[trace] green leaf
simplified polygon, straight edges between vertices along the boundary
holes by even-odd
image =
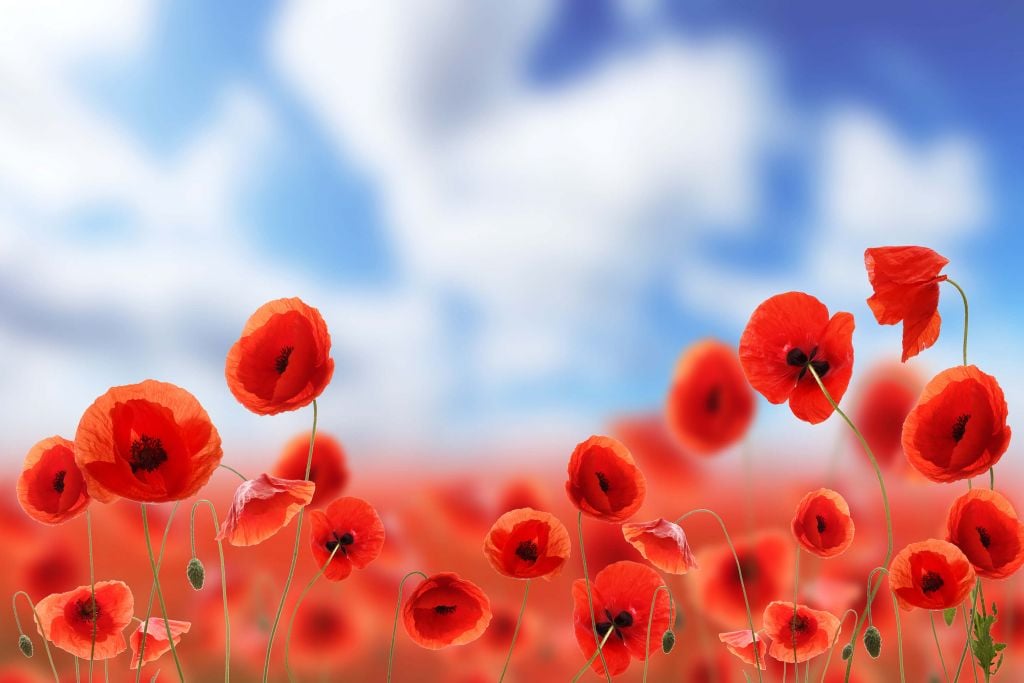
[[[970,639],[970,647],[975,659],[986,674],[986,678],[996,673],[1003,662],[1002,652],[1006,647],[1006,643],[998,643],[993,640],[990,630],[997,619],[997,608],[993,602],[991,615],[985,615],[975,612],[972,633]]]
[[[943,617],[944,621],[947,626],[952,626],[956,614],[957,608],[955,607],[950,607],[950,608],[943,610]]]

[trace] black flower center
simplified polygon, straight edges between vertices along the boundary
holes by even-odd
[[[819,534],[824,533],[827,527],[826,521],[822,515],[816,515],[817,530]]]
[[[596,477],[598,480],[599,485],[602,491],[606,493],[610,490],[610,484],[607,478],[603,472],[596,472]]]
[[[740,556],[739,561],[739,569],[742,573],[742,577],[745,582],[749,582],[757,579],[760,572],[759,564],[756,558],[750,557]],[[739,577],[737,574],[736,577],[737,582],[739,581]]]
[[[790,618],[790,629],[793,634],[802,633],[807,629],[808,623],[806,618],[797,614]]]
[[[59,493],[63,493],[65,489],[65,483],[66,471],[62,470],[57,472],[54,478],[52,486],[55,492]]]
[[[617,628],[623,628],[632,626],[633,622],[633,617],[631,613],[627,611],[620,611],[614,618],[613,622]]]
[[[290,356],[295,348],[291,346],[284,346],[275,360],[275,370],[280,375],[286,371],[288,367]]]
[[[538,546],[533,540],[527,540],[519,543],[515,551],[515,554],[524,561],[532,563],[537,561],[538,557]]]
[[[130,465],[133,475],[139,471],[152,472],[167,460],[168,456],[159,438],[153,438],[146,435],[140,435],[140,437],[132,442],[130,449]]]
[[[433,608],[436,614],[444,616],[452,614],[456,611],[456,605],[438,605]]]
[[[991,543],[991,538],[986,528],[978,526],[976,530],[978,533],[980,542],[985,549],[989,548]]]
[[[325,546],[329,552],[334,552],[337,547],[343,556],[347,556],[347,546],[354,544],[354,536],[351,532],[347,532],[340,536],[336,532],[332,532],[333,538],[325,543]]]
[[[622,641],[624,641],[624,635],[622,630],[633,625],[633,617],[631,613],[623,610],[613,617],[609,610],[605,608],[604,613],[607,620],[596,623],[596,629],[600,637],[604,637],[614,626],[616,630],[615,635]]]
[[[717,413],[721,406],[721,387],[717,386],[712,387],[708,393],[706,398],[705,405],[707,412],[712,413]]]
[[[796,347],[790,349],[786,355],[786,361],[789,366],[798,367],[802,367],[797,380],[803,379],[809,366],[813,369],[820,379],[826,375],[830,367],[828,362],[821,359],[815,360],[819,348],[815,346],[808,355],[803,350]]]
[[[952,436],[955,442],[959,443],[965,434],[967,424],[970,418],[970,414],[963,414],[958,416],[952,428]]]
[[[941,576],[934,572],[927,572],[922,578],[921,583],[921,587],[924,593],[931,593],[940,589],[945,584]]]
[[[100,606],[98,602],[93,606],[93,598],[81,600],[77,600],[77,611],[78,615],[83,621],[92,622],[98,620],[100,613]]]

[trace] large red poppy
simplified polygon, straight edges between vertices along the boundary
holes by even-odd
[[[379,516],[372,506],[364,500],[353,497],[343,497],[334,501],[322,511],[310,511],[310,539],[312,554],[318,566],[325,567],[324,577],[330,580],[339,581],[348,577],[353,568],[363,569],[380,556],[385,540],[385,528]]]
[[[234,546],[249,546],[258,544],[269,538],[286,526],[291,520],[313,497],[315,487],[313,482],[299,479],[283,479],[263,473],[257,479],[244,481],[237,489],[218,536],[218,540],[226,540]]]
[[[917,607],[930,610],[941,610],[957,606],[965,600],[975,582],[975,572],[968,559],[960,549],[951,543],[935,539],[909,544],[893,558],[889,568],[889,582],[898,604],[904,611]]]
[[[567,530],[561,522],[551,514],[528,508],[523,508],[504,513],[492,526],[485,539],[483,551],[492,567],[499,573],[511,578],[528,579],[542,577],[548,580],[560,572],[570,554],[571,543]]]
[[[73,442],[58,436],[53,436],[39,442],[32,447],[26,457],[17,484],[18,501],[27,514],[37,521],[46,524],[59,524],[75,517],[84,512],[90,500],[84,479],[75,461]]]
[[[863,381],[851,416],[863,435],[880,465],[892,464],[902,453],[902,432],[905,419],[915,404],[924,384],[923,379],[914,368],[892,361],[875,366]]]
[[[402,610],[403,623],[409,637],[420,646],[429,649],[439,649],[452,645],[463,645],[476,640],[486,629],[492,618],[490,601],[479,587],[454,573],[443,572],[431,576],[420,584],[408,598]]]
[[[620,442],[610,437],[595,435],[577,445],[572,453],[568,467],[568,479],[565,486],[570,501],[583,513],[604,521],[616,523],[624,521],[633,515],[643,503],[646,493],[646,479],[637,466],[629,450]]]
[[[769,531],[747,539],[737,539],[734,545],[739,561],[752,614],[756,614],[787,589],[792,590],[792,544],[783,533]],[[735,560],[726,543],[700,551],[696,556],[702,569],[695,573],[694,589],[701,606],[711,618],[723,626],[735,628],[747,624],[747,614]]]
[[[1002,390],[995,378],[971,366],[958,366],[942,371],[927,384],[916,405],[905,420],[902,438],[903,448],[909,462],[928,479],[938,482],[949,482],[972,477],[984,472],[997,463],[1008,447],[1011,431],[1007,424],[1007,406]]]
[[[832,415],[833,409],[808,369],[813,368],[835,401],[840,402],[851,378],[854,356],[852,342],[854,319],[850,313],[838,312],[830,318],[827,307],[813,296],[800,292],[789,292],[770,297],[755,309],[740,339],[739,352],[740,362],[750,384],[770,402],[780,404],[787,401],[795,416],[810,423],[820,423]]]
[[[122,631],[131,620],[134,607],[133,595],[127,585],[120,581],[102,581],[95,584],[95,610],[93,606],[93,594],[89,586],[81,586],[71,591],[48,595],[37,603],[36,607],[41,635],[58,647],[80,658],[89,659],[91,651],[95,660],[102,660],[114,657],[127,648]],[[91,647],[95,628],[95,650]]]
[[[752,635],[751,630],[743,630],[720,633],[719,640],[725,645],[729,652],[747,664],[758,667],[762,670],[767,670],[767,648],[771,643],[770,638],[764,630],[757,632]]]
[[[793,602],[773,601],[766,608],[763,615],[763,627],[771,641],[767,653],[778,661],[793,663],[804,662],[817,656],[828,650],[840,630],[840,620],[831,613],[812,609],[800,604],[795,607]]]
[[[299,409],[309,404],[323,392],[333,375],[334,362],[330,355],[331,340],[327,327],[319,311],[297,298],[272,300],[259,307],[247,321],[240,336],[227,355],[225,371],[228,387],[239,402],[253,412],[266,415]]]
[[[794,537],[806,551],[823,558],[829,558],[841,554],[850,546],[854,537],[854,525],[847,502],[840,494],[832,490],[823,488],[808,493],[799,502],[791,526]]]
[[[318,430],[315,436],[313,452],[308,479],[316,485],[310,507],[319,508],[338,497],[343,491],[349,480],[349,471],[346,464],[345,452],[340,442],[331,435]],[[271,473],[275,476],[287,479],[305,479],[308,456],[310,437],[309,432],[297,435],[286,444]]]
[[[939,295],[939,283],[948,277],[938,274],[949,261],[931,249],[917,246],[867,248],[865,252],[865,265],[874,294],[866,300],[877,321],[885,326],[903,322],[902,361],[914,356],[935,343],[940,332],[941,318],[937,310]]]
[[[957,498],[947,515],[947,540],[957,546],[966,556],[979,576],[994,579],[1006,578],[1017,571],[1024,562],[1024,527],[1011,503],[999,493],[988,489],[973,489]]]
[[[176,385],[147,379],[139,384],[114,387],[101,396],[86,410],[79,424],[75,440],[75,459],[84,476],[90,495],[102,502],[110,502],[118,496],[141,502],[167,502],[190,497],[206,484],[222,458],[221,439],[206,412],[193,395]]]
[[[683,529],[674,523],[661,518],[649,522],[639,523],[628,523],[621,525],[624,538],[639,551],[641,555],[659,569],[669,574],[684,574],[698,566]]]
[[[170,626],[169,634],[163,617],[155,617],[148,620],[148,627],[140,623],[129,639],[132,656],[131,669],[137,669],[139,665],[139,653],[141,648],[143,665],[155,661],[170,650],[172,639],[175,647],[179,645],[182,635],[188,633],[191,627],[191,622],[168,619],[166,624]],[[145,648],[142,647],[144,629],[145,631]]]

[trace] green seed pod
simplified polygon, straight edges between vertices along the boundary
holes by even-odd
[[[198,590],[202,590],[205,580],[205,570],[201,562],[198,558],[194,557],[189,561],[186,572],[189,582],[193,589]]]
[[[19,638],[18,642],[18,646],[23,655],[27,658],[31,658],[34,653],[34,649],[32,641],[27,635],[22,634]]]
[[[869,654],[872,658],[877,659],[880,654],[882,641],[880,632],[876,627],[871,626],[865,631],[863,639],[864,645]]]
[[[853,653],[853,648],[852,644],[847,643],[842,650],[842,660],[849,660]]]
[[[670,653],[674,646],[676,641],[674,631],[668,630],[663,634],[662,641],[662,649],[665,654]]]

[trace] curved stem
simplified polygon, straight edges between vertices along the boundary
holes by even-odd
[[[136,674],[135,683],[139,683],[141,679],[143,657],[144,653],[149,621],[155,596],[156,585],[154,579],[150,592],[145,615],[145,619],[141,621],[143,628],[142,636],[140,642],[138,657],[140,665],[137,669]],[[167,520],[156,565],[158,571],[162,562],[172,521],[179,507],[180,501],[176,501],[173,506]]]
[[[526,580],[525,588],[520,610],[507,655],[499,679],[498,683],[502,683],[508,668],[524,614],[531,583],[531,580]]]
[[[611,625],[602,639],[598,644],[595,653],[590,657],[582,668],[572,679],[572,683],[576,683],[586,672],[601,652],[603,647],[614,630],[614,625]],[[607,667],[604,668],[607,674]]]
[[[222,468],[235,474],[244,482],[250,480],[236,469],[222,463],[218,463],[218,467]]]
[[[838,629],[833,639],[829,649],[821,675],[821,679],[820,683],[824,683],[828,668],[836,645],[838,641],[841,630],[842,623],[851,612],[856,620],[858,616],[857,611],[852,608],[848,608],[844,613],[840,619],[840,629]]]
[[[900,679],[901,683],[905,683],[905,678],[902,637],[900,613],[900,610],[895,596],[890,587],[889,591],[893,606],[897,635],[898,656],[900,672]],[[874,575],[884,573],[888,578],[889,574],[888,568],[883,567],[876,567],[869,573],[868,580],[869,586]],[[876,592],[881,583],[881,576],[875,584]],[[846,674],[849,675],[849,669]]]
[[[406,574],[401,581],[399,585],[398,594],[394,618],[392,635],[388,659],[386,681],[390,683],[392,674],[393,659],[396,641],[398,620],[400,611],[402,594],[405,581],[410,577],[417,574],[423,578],[423,580],[429,579],[423,572],[417,571],[413,571]]]
[[[19,595],[23,596],[30,606],[38,630],[42,638],[44,644],[44,648],[54,677],[55,683],[59,683],[59,678],[52,656],[46,636],[42,632],[42,625],[40,621],[34,604],[30,596],[24,590],[19,590],[12,595],[12,609],[19,635],[25,635],[20,620],[17,610],[17,598]]]
[[[944,659],[935,624],[934,611],[930,610],[929,612],[932,632],[937,652],[938,653],[944,676],[946,683],[949,683],[948,671]]]
[[[592,632],[596,642],[598,637],[591,585],[589,579],[589,574],[584,543],[583,526],[583,514],[581,510],[578,514],[578,532],[585,584],[588,599],[588,603],[592,626]],[[612,683],[611,675],[603,652],[599,646],[596,654],[601,656],[600,657],[607,683]]]
[[[208,507],[214,524],[215,538],[218,548],[220,571],[220,579],[224,616],[225,638],[225,683],[230,680],[230,663],[231,637],[230,620],[226,584],[227,584],[225,559],[222,541],[218,538],[220,534],[220,526],[215,507],[209,499],[201,499],[192,504],[190,519],[190,536],[192,557],[197,558],[195,539],[195,519],[197,507],[205,503]]]
[[[963,354],[963,365],[967,365],[967,348],[969,317],[969,310],[968,301],[965,292],[957,282],[947,277],[946,281],[957,289],[962,299],[964,307],[964,322],[963,345],[962,356]]]
[[[147,551],[153,575],[156,592],[162,611],[165,629],[168,636],[171,651],[181,683],[184,683],[184,675],[171,632],[166,604],[159,579],[159,569],[156,564],[153,553],[149,529],[146,503],[141,503],[140,506],[142,514],[143,530],[147,547]],[[142,659],[140,651],[140,672]]]
[[[86,508],[85,515],[87,531],[88,554],[90,577],[91,611],[91,618],[92,622],[89,667],[89,681],[92,683],[95,658],[95,647],[98,624],[98,620],[95,590],[95,572],[92,529],[91,514],[91,509]]]
[[[669,596],[671,602],[672,601],[671,592],[667,585],[663,584],[656,588],[652,595],[651,605],[649,610],[649,614],[647,627],[645,655],[642,682],[646,683],[650,656],[650,645],[651,631],[653,623],[653,618],[656,600],[659,591],[664,590]],[[670,614],[670,618],[674,618],[674,609]],[[672,627],[670,622],[670,628]]]
[[[294,607],[286,633],[285,656],[284,664],[287,677],[291,683],[295,680],[290,668],[290,642],[295,620],[299,609],[304,599],[315,583],[324,573],[337,552],[342,547],[339,542],[331,552],[327,560],[317,573],[310,580],[302,592]]]
[[[964,662],[969,650],[971,631],[971,626],[974,622],[979,597],[980,579],[976,579],[976,583],[975,590],[972,591],[972,602],[969,618],[965,607],[963,611],[965,630],[965,641],[963,650],[961,654],[957,670],[954,679],[954,683],[956,683],[959,679]],[[972,670],[974,674],[975,681],[977,682],[977,668],[974,664],[972,652]]]

